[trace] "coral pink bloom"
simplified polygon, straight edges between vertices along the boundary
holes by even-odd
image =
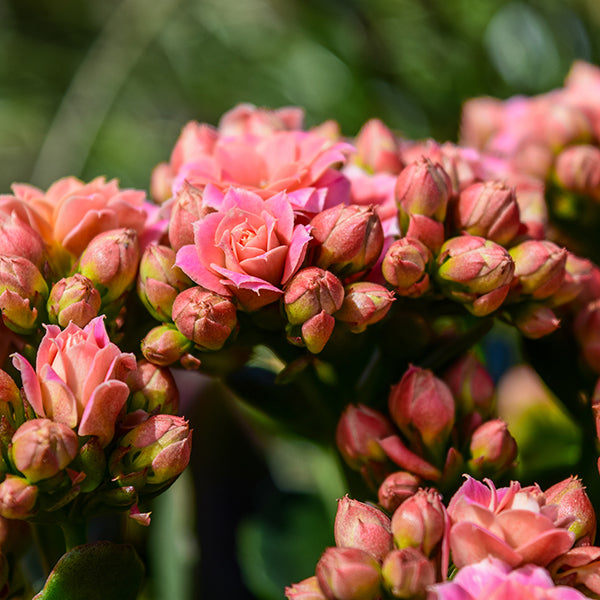
[[[261,108],[249,103],[242,103],[223,114],[219,122],[219,132],[225,135],[237,135],[247,133],[259,135],[269,134],[276,131],[293,130],[299,130],[303,129],[304,113],[303,108],[291,106],[274,109]]]
[[[431,586],[429,590],[428,600],[478,600],[484,598],[488,600],[579,600],[587,597],[573,588],[564,586],[555,586],[549,573],[541,567],[529,564],[512,571],[510,565],[494,558],[486,558],[480,562],[461,568],[452,581]]]
[[[212,291],[225,296],[235,296],[246,310],[255,310],[277,299],[282,293],[281,286],[285,285],[300,267],[304,259],[308,243],[311,238],[308,227],[294,224],[294,213],[288,197],[284,192],[265,200],[256,194],[242,189],[230,189],[223,198],[215,188],[207,188],[205,195],[213,197],[213,205],[219,204],[217,212],[209,214],[194,224],[195,244],[183,246],[177,253],[176,264],[196,283]]]
[[[84,250],[91,239],[100,233],[117,228],[132,228],[140,237],[144,232],[144,228],[148,214],[154,208],[145,201],[145,192],[131,189],[120,190],[116,180],[106,181],[104,177],[99,177],[86,184],[74,177],[66,177],[57,181],[45,192],[28,185],[13,186],[13,191],[17,198],[30,205],[41,215],[51,228],[51,239],[46,236],[47,243],[56,242],[76,257]]]
[[[64,331],[55,325],[47,325],[45,334],[38,349],[35,368],[20,354],[13,354],[13,364],[21,373],[25,395],[38,417],[45,417],[74,429],[81,436],[96,435],[103,447],[112,440],[116,420],[129,395],[129,389],[125,382],[129,373],[136,368],[136,360],[133,354],[123,352],[109,339],[104,326],[103,317],[96,317],[83,329],[71,322]]]
[[[175,178],[173,184],[174,195],[186,182],[201,189],[210,183],[223,191],[233,187],[241,187],[253,192],[265,199],[285,190],[290,196],[290,201],[297,210],[313,213],[320,212],[324,207],[348,201],[349,184],[345,178],[331,166],[344,162],[353,148],[349,143],[335,142],[313,132],[297,131],[278,131],[267,135],[260,136],[249,134],[234,136],[221,135],[211,149],[206,143],[204,152],[193,152],[187,149],[190,159],[182,163],[178,169],[174,164]]]
[[[485,480],[486,485],[468,476],[467,480],[455,494],[448,505],[448,512],[451,518],[450,543],[453,561],[458,568],[480,561],[488,556],[499,558],[513,567],[529,563],[545,566],[551,561],[571,548],[575,537],[567,528],[573,519],[559,517],[559,506],[546,503],[544,495],[538,486],[521,487],[518,482],[512,482],[510,487],[496,489],[491,480]]]

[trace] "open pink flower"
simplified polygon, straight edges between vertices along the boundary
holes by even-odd
[[[176,264],[196,283],[212,291],[225,296],[235,296],[246,310],[255,310],[277,299],[283,293],[281,288],[294,275],[303,262],[310,237],[308,226],[294,224],[294,212],[288,196],[283,192],[264,200],[256,194],[242,189],[232,189],[222,196],[212,186],[204,192],[214,197],[214,205],[220,204],[217,211],[209,214],[194,224],[195,244],[183,246],[177,253]]]
[[[514,567],[530,563],[544,566],[571,548],[576,537],[567,528],[573,519],[559,517],[559,507],[554,504],[546,504],[545,495],[538,486],[523,487],[517,482],[512,482],[510,487],[497,489],[489,479],[484,484],[468,476],[467,480],[455,494],[448,505],[448,512],[451,518],[450,545],[454,564],[459,568],[479,561],[489,556],[496,557]]]
[[[96,317],[82,329],[71,322],[64,331],[55,325],[47,325],[45,334],[38,349],[35,368],[20,354],[13,354],[13,364],[21,373],[25,396],[38,416],[47,418],[76,430],[80,436],[95,435],[103,447],[112,440],[116,420],[129,395],[129,389],[125,382],[129,373],[136,368],[136,359],[132,353],[123,353],[107,336],[102,317]]]
[[[580,600],[586,597],[574,588],[563,586],[555,586],[549,573],[541,567],[529,564],[515,570],[509,565],[495,558],[489,557],[479,562],[460,569],[452,581],[430,586],[428,600],[478,600],[484,598],[488,600],[504,600],[509,598],[513,600]]]

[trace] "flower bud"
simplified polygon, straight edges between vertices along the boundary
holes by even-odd
[[[591,283],[594,276],[594,265],[590,260],[579,257],[568,251],[565,266],[565,277],[560,287],[552,296],[549,300],[552,307],[557,307],[562,306],[575,300],[579,301],[583,297],[587,286]]]
[[[445,235],[444,224],[424,215],[410,215],[408,222],[408,226],[405,232],[405,237],[410,239],[417,240],[424,244],[428,249],[437,254],[445,239]]]
[[[19,218],[15,211],[9,214],[5,213],[0,213],[0,255],[8,257],[21,257],[27,259],[39,269],[41,266],[45,251],[44,243],[39,233]]]
[[[22,424],[13,435],[12,442],[12,457],[15,467],[32,483],[51,477],[69,465],[78,453],[78,442],[76,434],[65,425],[46,419],[33,419]]]
[[[398,471],[388,475],[379,487],[378,492],[378,498],[379,502],[388,512],[392,513],[408,498],[415,494],[421,483],[420,478],[413,474],[406,471]]]
[[[430,289],[430,281],[427,270],[432,258],[432,254],[425,244],[414,238],[405,237],[391,244],[384,257],[382,264],[382,273],[384,278],[394,289],[399,296],[418,297]]]
[[[0,256],[0,308],[4,324],[15,333],[24,334],[32,333],[36,328],[44,309],[45,302],[48,295],[48,287],[42,275],[35,265],[25,258]]]
[[[363,550],[381,562],[392,549],[392,539],[390,519],[380,510],[370,505],[352,499],[347,495],[338,501],[338,507],[335,520],[334,530],[335,542],[338,547],[357,548]]]
[[[555,163],[555,177],[558,184],[562,187],[578,193],[591,195],[596,198],[600,198],[599,192],[600,188],[600,149],[591,145],[583,144],[571,146],[563,150],[557,157]]]
[[[312,576],[289,587],[286,587],[285,592],[287,600],[326,600],[326,596],[322,592],[316,576]]]
[[[340,309],[344,296],[344,289],[342,283],[332,272],[315,267],[308,267],[298,272],[289,283],[284,294],[284,307],[289,323],[299,325],[323,311],[331,315]]]
[[[175,197],[171,211],[168,234],[170,245],[176,251],[186,245],[194,244],[194,238],[193,223],[201,219],[207,214],[215,212],[215,209],[205,205],[203,201],[203,192],[199,189],[186,182]]]
[[[354,205],[347,206],[339,204],[316,215],[310,223],[312,236],[319,245],[317,249],[315,263],[318,267],[331,270],[341,278],[365,271],[373,266],[379,257],[383,246],[384,235],[380,219],[373,207]]]
[[[81,328],[85,327],[94,317],[98,316],[101,305],[101,296],[92,281],[83,275],[76,273],[74,275],[60,280],[52,286],[47,303],[48,314],[50,322],[65,328],[71,320]]]
[[[421,157],[420,159],[408,165],[403,169],[398,177],[395,192],[401,223],[401,230],[406,231],[409,215],[423,215],[441,223],[445,219],[448,202],[452,192],[452,184],[448,175],[441,165],[433,162],[429,158]]]
[[[514,324],[521,333],[526,337],[532,339],[538,339],[554,332],[560,326],[560,321],[549,307],[543,305],[532,303],[523,303],[511,309],[510,313]]]
[[[321,312],[304,322],[301,327],[301,340],[306,347],[311,353],[316,354],[322,351],[334,330],[335,319],[323,310]],[[292,341],[290,335],[288,335],[288,340]]]
[[[600,548],[595,546],[583,545],[572,548],[558,557],[548,565],[548,570],[557,586],[570,586],[564,589],[575,589],[586,598],[597,598],[600,594]]]
[[[344,548],[332,547],[325,550],[316,567],[316,574],[319,585],[325,597],[331,600],[375,600],[380,597],[380,582],[381,576],[379,563],[371,555],[357,548]]]
[[[553,504],[558,506],[558,519],[573,519],[573,522],[569,525],[568,530],[574,533],[576,541],[581,540],[587,544],[593,544],[596,532],[596,518],[594,509],[582,483],[577,477],[571,476],[545,490],[546,504]]]
[[[348,324],[352,332],[359,333],[365,330],[368,326],[378,322],[386,316],[394,300],[393,293],[379,284],[368,282],[356,282],[346,286],[344,300],[340,309],[335,315],[336,319]]]
[[[161,413],[173,415],[177,413],[179,405],[179,392],[174,378],[169,369],[155,365],[145,360],[140,360],[137,364],[137,369],[130,372],[126,382],[131,391],[131,396],[129,401],[128,412],[133,412],[137,410],[142,410],[150,414]]]
[[[135,230],[122,228],[104,232],[93,238],[81,255],[77,268],[78,272],[89,278],[100,292],[103,306],[121,297],[134,284],[139,262],[139,252],[137,235]]]
[[[464,235],[447,240],[443,245],[437,260],[437,279],[442,290],[449,298],[464,304],[466,309],[476,316],[485,316],[499,308],[508,293],[514,270],[514,264],[508,252],[501,246],[489,240],[476,236]]]
[[[500,128],[502,124],[505,107],[503,101],[495,98],[487,97],[476,97],[468,100],[464,103],[461,117],[460,132],[461,143],[466,146],[471,146],[478,149],[483,150],[489,140]]]
[[[25,418],[23,401],[19,390],[13,379],[4,371],[0,369],[0,416],[6,418],[10,427],[14,430],[18,428],[23,422]]]
[[[130,474],[144,472],[146,482],[150,484],[162,484],[169,483],[177,477],[185,468],[189,461],[191,450],[191,432],[187,422],[182,417],[159,414],[150,417],[145,421],[135,427],[119,440],[117,449],[113,453],[110,460],[110,471],[112,475],[117,477]]]
[[[502,183],[494,181],[487,181],[472,184],[460,193],[455,210],[455,226],[457,230],[467,232],[472,235],[481,236],[502,245],[508,244],[516,235],[520,228],[519,207],[517,203],[514,188],[510,188]]]
[[[38,490],[36,486],[31,484],[25,479],[21,477],[8,474],[0,485],[0,515],[8,519],[25,519],[33,515],[38,494]]]
[[[471,438],[469,468],[478,477],[485,475],[492,476],[514,466],[517,455],[517,443],[510,433],[505,422],[500,419],[495,419],[484,423],[476,429]]]
[[[379,445],[378,441],[393,434],[394,430],[392,425],[384,415],[377,411],[364,405],[348,405],[343,412],[338,423],[336,431],[336,444],[342,456],[349,466],[357,470],[371,461],[382,462],[386,461],[386,455]]]
[[[394,135],[386,126],[383,122],[378,119],[372,119],[366,122],[357,135],[354,142],[357,152],[357,161],[359,165],[374,173],[386,172],[395,174],[400,172],[402,168],[402,163],[400,157],[398,143]]]
[[[444,373],[443,379],[450,389],[458,412],[463,415],[467,415],[475,411],[484,417],[488,416],[492,411],[494,395],[494,383],[492,377],[473,353],[466,353]]]
[[[439,493],[433,489],[421,489],[413,496],[405,501],[397,508],[392,517],[392,532],[395,544],[398,549],[409,547],[419,548],[427,557],[431,557],[436,551],[447,531],[449,524],[447,513]]]
[[[193,343],[173,326],[167,325],[162,325],[152,329],[141,341],[141,349],[142,353],[147,360],[152,363],[161,366],[167,366],[176,362],[189,352]]]
[[[425,597],[427,587],[435,582],[435,568],[432,562],[426,558],[422,552],[416,548],[408,547],[399,550],[394,550],[387,555],[382,566],[382,574],[384,586],[394,598],[417,599]]]
[[[538,300],[547,298],[556,292],[560,287],[564,279],[567,254],[566,250],[547,240],[528,240],[510,249],[510,254],[515,264],[514,273],[515,280],[513,286],[516,293],[526,295]]]
[[[104,450],[97,436],[91,436],[82,446],[72,465],[73,469],[85,474],[85,478],[78,484],[82,493],[87,493],[93,491],[97,488],[104,482],[106,475],[106,467],[107,459]]]
[[[429,370],[411,366],[397,385],[393,386],[388,399],[389,413],[394,422],[409,439],[414,439],[416,431],[427,448],[443,448],[454,424],[455,412],[454,400],[451,392],[446,384]]]
[[[180,293],[175,299],[172,310],[173,321],[180,332],[203,350],[217,350],[221,349],[231,334],[237,327],[237,318],[235,306],[228,298],[206,290],[198,285]]]
[[[179,267],[175,266],[176,255],[173,249],[166,246],[151,243],[145,250],[141,258],[137,283],[137,291],[140,298],[152,316],[159,321],[171,321],[172,306],[177,294],[189,287],[192,283]]]

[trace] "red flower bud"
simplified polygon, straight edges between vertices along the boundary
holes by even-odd
[[[394,289],[399,296],[418,297],[430,289],[430,281],[427,270],[432,259],[432,254],[425,244],[414,238],[406,237],[394,242],[387,251],[382,262],[382,273],[385,279]]]
[[[206,290],[200,286],[196,286],[181,292],[176,298],[173,304],[172,313],[173,320],[178,330],[203,350],[217,350],[221,349],[231,334],[237,327],[237,317],[235,305],[228,298]]]
[[[434,220],[432,218],[422,215],[410,215],[404,237],[420,241],[430,250],[435,253],[439,251],[445,239],[444,224]]]
[[[517,455],[517,443],[510,433],[505,422],[499,419],[495,419],[484,423],[476,429],[471,438],[469,468],[478,477],[485,475],[493,476],[513,466]]]
[[[287,600],[326,600],[326,596],[322,592],[316,576],[312,576],[289,587],[286,587],[285,592]]]
[[[375,600],[380,597],[380,584],[381,576],[379,563],[369,554],[357,548],[341,548],[333,547],[326,550],[317,564],[316,573],[319,585],[325,597],[331,600]]]
[[[52,286],[47,303],[48,314],[50,322],[57,324],[64,328],[72,321],[81,328],[85,327],[94,317],[98,316],[101,306],[101,298],[100,293],[94,286],[93,282],[83,275],[76,273],[74,275],[60,280]]]
[[[399,471],[389,474],[378,488],[378,498],[379,502],[388,512],[393,513],[402,502],[413,495],[417,490],[421,483],[420,478],[413,474],[406,471]]]
[[[554,332],[560,326],[560,321],[552,310],[546,306],[532,303],[526,303],[517,306],[510,311],[513,322],[519,331],[526,337],[532,339],[538,339]]]
[[[8,519],[25,519],[33,515],[38,493],[38,489],[35,485],[31,485],[27,480],[21,477],[8,474],[0,485],[0,515]]]
[[[301,327],[301,337],[302,341],[310,353],[316,354],[322,351],[334,330],[335,319],[323,310],[321,312],[304,322]]]
[[[176,196],[173,203],[171,211],[168,234],[170,245],[176,251],[186,245],[194,245],[194,240],[193,223],[201,219],[207,214],[215,212],[214,208],[209,207],[204,204],[202,191],[186,182]]]
[[[192,342],[184,335],[173,326],[167,325],[162,325],[152,329],[141,341],[141,349],[142,353],[147,360],[152,363],[161,366],[168,366],[178,361],[191,350]]]
[[[516,235],[520,228],[519,210],[514,189],[495,181],[487,181],[472,184],[460,193],[455,210],[455,227],[460,231],[465,231],[472,235],[481,236],[502,245],[508,244]]]
[[[357,161],[359,165],[374,173],[386,172],[395,174],[399,173],[402,168],[402,163],[400,157],[398,143],[394,135],[386,126],[383,122],[378,119],[372,119],[366,122],[357,135],[354,142],[357,150]]]
[[[340,309],[335,315],[336,319],[348,324],[352,332],[357,333],[364,331],[366,327],[383,319],[387,314],[394,299],[393,294],[381,285],[369,282],[356,282],[346,286],[344,300]]]
[[[565,188],[579,193],[592,195],[595,199],[600,199],[599,188],[600,190],[600,149],[594,146],[585,144],[571,146],[563,150],[556,159],[555,163],[556,179],[559,185]]]
[[[132,393],[129,403],[128,412],[132,412],[140,409],[151,414],[155,413],[176,414],[179,406],[179,394],[176,382],[169,369],[156,365],[141,359],[137,364],[137,369],[132,371],[129,375],[126,382]]]
[[[316,215],[310,223],[312,236],[319,245],[316,252],[315,264],[324,269],[329,269],[342,278],[365,271],[372,267],[379,257],[382,249],[384,236],[382,226],[379,217],[372,207],[353,205],[346,206],[339,204]]]
[[[432,562],[426,558],[422,552],[416,548],[408,547],[399,550],[394,550],[386,557],[382,567],[382,573],[384,585],[394,598],[417,599],[425,597],[427,587],[435,582],[435,568]]]
[[[8,214],[4,212],[0,214],[0,255],[8,257],[21,257],[28,260],[37,267],[40,268],[45,254],[45,246],[40,234],[18,217],[16,212],[12,212]]]
[[[390,519],[380,510],[370,505],[352,499],[347,495],[338,501],[338,506],[334,528],[335,542],[338,547],[357,548],[363,550],[381,562],[392,549],[392,539]]]

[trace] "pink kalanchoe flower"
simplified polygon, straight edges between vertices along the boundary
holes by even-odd
[[[515,567],[529,563],[545,566],[573,546],[575,535],[567,529],[573,519],[560,517],[558,506],[546,503],[545,496],[538,486],[523,487],[514,480],[509,487],[497,489],[490,480],[485,480],[485,484],[466,475],[466,481],[450,500],[448,510],[452,523],[449,536],[453,562],[459,568],[479,561],[491,555]]]
[[[259,107],[249,103],[241,103],[223,114],[219,122],[218,129],[220,133],[229,136],[244,134],[264,135],[279,131],[303,130],[304,112],[301,107],[290,106],[274,109]]]
[[[400,152],[398,140],[391,130],[379,119],[370,119],[363,126],[355,138],[355,145],[357,150],[356,163],[374,173],[378,173],[383,172],[393,174],[398,174],[402,168],[402,161],[400,157]]]
[[[509,598],[513,600],[582,600],[586,597],[574,588],[563,586],[555,586],[549,573],[541,567],[529,564],[515,570],[508,564],[496,558],[487,557],[481,561],[460,569],[452,581],[434,585],[429,588],[428,600],[479,600],[484,598],[488,600],[504,600]]]
[[[46,325],[46,333],[39,346],[35,368],[20,354],[13,354],[13,364],[21,373],[25,396],[38,416],[47,418],[76,430],[80,436],[93,435],[97,436],[102,446],[106,446],[112,439],[116,420],[129,395],[129,389],[125,382],[129,372],[137,368],[134,354],[122,352],[108,337],[102,317],[96,317],[82,329],[71,322],[63,331],[57,325]]]
[[[282,293],[282,288],[300,267],[304,259],[310,236],[308,227],[294,224],[294,214],[288,195],[281,193],[264,200],[256,194],[240,189],[232,189],[224,195],[219,211],[207,215],[195,224],[195,244],[183,246],[177,253],[176,264],[196,283],[212,291],[225,296],[234,296],[246,310],[255,310],[278,299]]]

